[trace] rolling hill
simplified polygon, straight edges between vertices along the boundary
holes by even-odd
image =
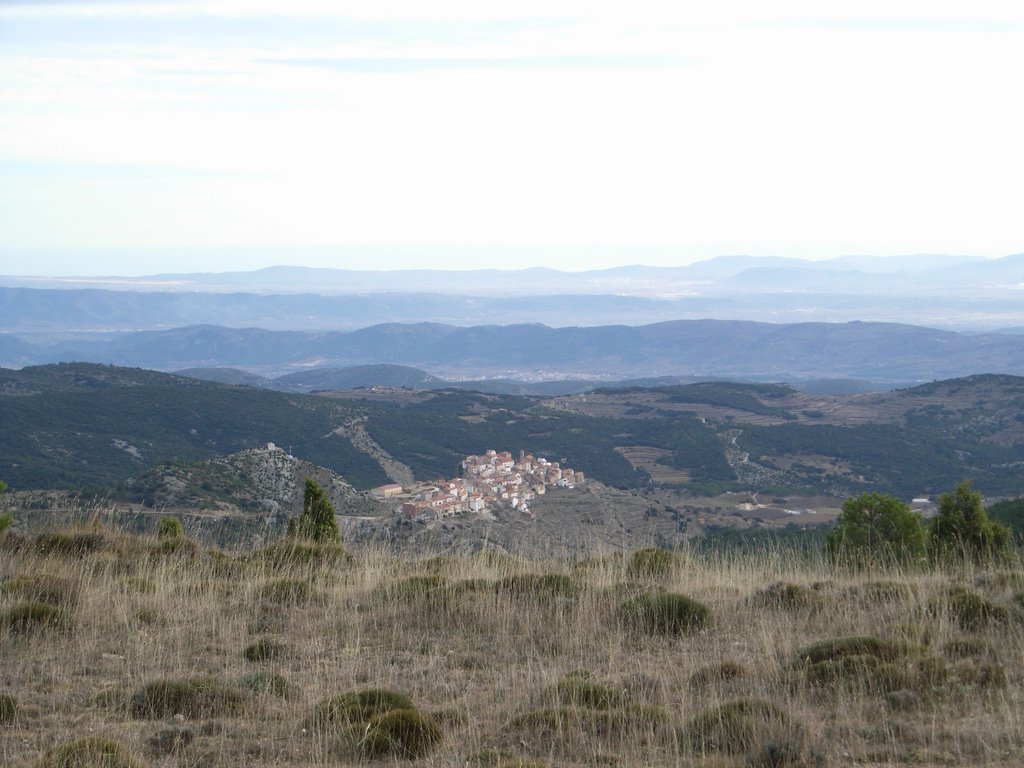
[[[463,456],[490,448],[529,452],[565,463],[608,485],[624,489],[676,487],[709,494],[725,490],[846,494],[872,489],[907,497],[944,491],[967,476],[989,495],[1024,494],[1024,378],[1000,375],[973,376],[884,393],[861,395],[827,395],[801,392],[782,385],[705,382],[683,385],[608,389],[555,397],[493,394],[451,389],[435,391],[379,388],[305,395],[219,384],[143,370],[84,364],[64,364],[0,372],[0,476],[14,488],[111,488],[169,461],[202,462],[274,442],[296,457],[335,472],[359,490],[386,482],[395,471],[423,480],[454,476]]]
[[[1024,337],[1012,334],[963,334],[909,325],[861,322],[780,324],[709,320],[683,320],[640,326],[552,327],[536,324],[459,327],[436,323],[382,324],[350,332],[306,332],[200,326],[122,334],[109,339],[66,342],[34,348],[44,363],[74,360],[169,370],[235,366],[267,377],[300,372],[305,376],[313,369],[387,364],[418,367],[445,379],[507,378],[532,379],[571,378],[617,379],[666,376],[741,378],[775,381],[834,378],[867,380],[892,385],[966,376],[979,371],[1024,375]]]

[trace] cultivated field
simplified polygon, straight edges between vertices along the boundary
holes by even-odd
[[[834,573],[824,561],[768,552],[750,559],[646,550],[631,556],[596,553],[577,560],[533,560],[502,554],[437,557],[287,545],[236,555],[201,551],[185,539],[158,542],[88,526],[39,537],[8,536],[0,548],[0,764],[14,766],[156,766],[407,765],[409,759],[432,766],[692,766],[935,765],[1018,766],[1024,761],[1024,574],[1018,571]]]

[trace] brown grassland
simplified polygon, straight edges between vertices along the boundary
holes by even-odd
[[[4,766],[294,766],[419,764],[438,766],[692,766],[941,765],[1008,766],[1024,764],[1024,574],[1017,569],[838,572],[824,560],[777,552],[744,557],[683,552],[599,553],[576,560],[534,559],[504,554],[414,556],[386,551],[286,545],[231,555],[204,550],[186,539],[168,543],[88,525],[37,537],[9,534],[0,546],[0,761]]]

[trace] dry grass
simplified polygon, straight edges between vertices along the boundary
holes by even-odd
[[[531,560],[505,555],[416,558],[375,550],[336,556],[161,552],[153,543],[101,530],[0,548],[0,614],[27,600],[58,602],[61,626],[30,631],[8,627],[0,634],[0,693],[17,700],[17,718],[0,725],[0,765],[51,765],[63,745],[91,736],[123,747],[125,764],[177,766],[408,764],[407,754],[378,748],[385,725],[418,735],[437,725],[417,762],[424,765],[578,766],[915,765],[1012,766],[1024,761],[1024,641],[1020,573],[889,572],[864,576],[832,572],[826,564],[770,554],[742,560],[680,553],[656,582],[639,578],[628,557],[596,554],[584,561]],[[705,625],[680,634],[644,633],[624,623],[621,605],[651,591],[689,596],[710,609]],[[371,715],[358,734],[309,727],[318,705],[334,697],[374,690],[392,691],[416,703],[401,716]],[[965,622],[955,597],[968,590],[982,601],[984,621]]]

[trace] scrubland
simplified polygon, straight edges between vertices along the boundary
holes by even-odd
[[[382,765],[467,766],[692,766],[943,765],[1008,766],[1024,764],[1024,573],[1015,568],[836,571],[825,560],[780,551],[743,556],[687,552],[594,553],[574,560],[536,559],[496,553],[444,557],[288,543],[243,554],[206,551],[184,538],[160,541],[87,526],[36,537],[9,535],[0,544],[0,764],[14,766],[259,766]]]

